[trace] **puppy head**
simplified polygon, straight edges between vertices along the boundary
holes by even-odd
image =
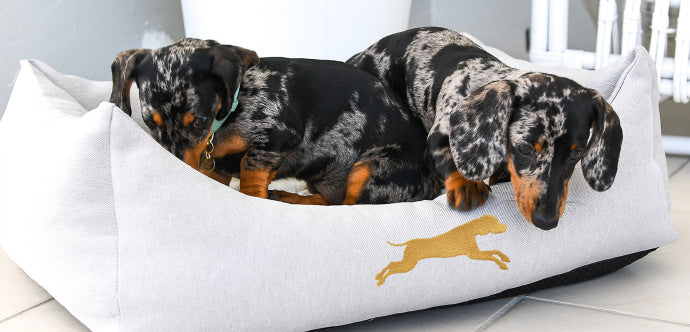
[[[110,100],[128,114],[131,115],[129,91],[133,81],[138,85],[143,119],[150,130],[151,134],[162,146],[194,168],[199,170],[201,155],[211,134],[213,119],[224,119],[229,113],[236,89],[239,87],[242,77],[248,68],[258,63],[259,59],[255,52],[238,47],[227,45],[221,45],[214,41],[186,38],[172,45],[155,50],[137,49],[123,52],[118,55],[111,66],[113,81],[113,88]]]
[[[584,88],[570,80],[549,74],[529,73],[517,79],[493,82],[477,90],[465,99],[460,111],[450,117],[450,141],[457,167],[464,176],[473,180],[481,180],[492,175],[501,163],[507,164],[514,190],[518,208],[525,218],[539,228],[547,230],[555,227],[563,213],[568,190],[568,183],[577,162],[581,161],[584,175],[590,186],[599,191],[607,190],[614,181],[623,136],[618,117],[611,107],[596,91]]]

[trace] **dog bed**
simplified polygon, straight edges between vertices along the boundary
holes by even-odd
[[[670,202],[665,158],[661,143],[657,90],[653,61],[641,47],[625,58],[601,70],[591,71],[544,67],[512,59],[498,50],[492,52],[510,65],[563,75],[602,92],[619,115],[625,134],[616,181],[610,190],[599,193],[589,188],[578,166],[572,177],[565,212],[557,228],[544,232],[525,221],[517,209],[510,183],[495,185],[486,205],[465,213],[448,209],[445,196],[429,201],[383,205],[334,206],[299,206],[245,196],[198,173],[163,149],[143,130],[139,114],[129,117],[106,101],[112,84],[61,74],[37,60],[23,60],[0,130],[0,243],[9,256],[85,325],[94,331],[152,331],[305,330],[346,324],[380,316],[510,294],[580,280],[614,270],[644,255],[650,250],[675,241],[677,236],[669,219]]]

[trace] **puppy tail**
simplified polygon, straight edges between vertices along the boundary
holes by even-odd
[[[405,242],[400,244],[395,244],[388,241],[387,242],[388,244],[392,246],[406,246],[410,241]]]

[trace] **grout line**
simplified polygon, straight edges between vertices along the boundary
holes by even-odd
[[[688,158],[684,163],[669,175],[669,179],[670,179],[678,173],[686,166],[690,163],[690,158]]]
[[[488,328],[488,327],[514,307],[528,295],[521,295],[514,298],[489,317],[488,319],[484,321],[473,330],[473,332],[481,332]]]
[[[1,320],[0,319],[0,324],[2,324],[25,313],[41,306],[48,303],[49,302],[54,301],[54,297],[40,303],[21,311],[20,312]]]
[[[525,299],[530,300],[552,304],[560,305],[601,312],[627,317],[643,319],[658,322],[670,324],[678,325],[686,327],[690,327],[690,324],[656,318],[648,316],[643,316],[625,312],[616,310],[602,308],[589,306],[566,302],[546,299],[529,296],[525,296]]]

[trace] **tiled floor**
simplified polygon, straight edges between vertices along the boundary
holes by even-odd
[[[382,318],[335,329],[331,331],[554,331],[690,331],[690,158],[669,156],[668,163],[672,201],[671,217],[679,234],[679,240],[675,243],[661,248],[639,261],[612,274],[579,284],[544,290],[514,298],[508,298],[471,305],[440,308]],[[0,249],[0,332],[21,331],[83,331],[87,330],[44,290],[24,274]]]

